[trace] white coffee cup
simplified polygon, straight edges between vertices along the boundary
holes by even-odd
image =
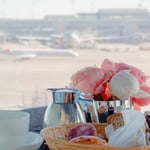
[[[30,117],[29,113],[21,111],[5,110],[0,110],[0,147],[3,149],[8,149],[12,150],[20,146],[25,142],[29,129],[29,121]]]

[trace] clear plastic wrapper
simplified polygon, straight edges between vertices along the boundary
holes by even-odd
[[[123,110],[122,113],[124,121],[124,126],[120,127],[116,129],[114,129],[112,124],[108,125],[105,129],[106,134],[108,138],[108,141],[109,145],[117,147],[127,148],[130,147],[135,147],[146,146],[146,140],[145,123],[145,118],[144,114],[138,111],[132,110],[128,109],[130,110]]]

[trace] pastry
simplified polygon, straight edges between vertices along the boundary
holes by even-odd
[[[120,127],[124,126],[124,120],[121,112],[117,112],[117,113],[112,114],[107,117],[107,119],[106,119],[108,124],[112,124],[115,130],[116,129]]]
[[[96,136],[79,136],[77,137],[76,137],[70,140],[69,142],[81,144],[97,144],[102,146],[103,145],[108,145],[107,141],[104,139],[100,138]]]

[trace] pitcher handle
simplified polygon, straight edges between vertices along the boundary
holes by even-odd
[[[95,100],[90,98],[88,98],[82,97],[85,96],[84,92],[83,95],[82,94],[80,95],[78,100],[82,102],[80,103],[85,102],[86,102],[87,105],[85,105],[87,106],[82,109],[86,112],[84,113],[90,114],[91,118],[91,121],[94,122],[99,123],[99,121],[98,112],[96,107]]]

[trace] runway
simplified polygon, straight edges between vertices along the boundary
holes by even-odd
[[[35,58],[29,60],[21,61],[15,56],[10,56],[0,55],[0,107],[7,107],[6,103],[10,106],[27,107],[43,105],[48,104],[50,100],[47,93],[46,89],[52,87],[63,87],[69,83],[70,78],[72,74],[83,67],[88,66],[92,66],[94,65],[100,67],[102,62],[106,58],[108,58],[114,62],[123,62],[134,66],[140,68],[146,75],[150,76],[149,60],[150,58],[150,51],[143,51],[138,49],[138,47],[134,46],[133,49],[128,49],[123,45],[118,45],[116,50],[116,45],[107,45],[110,51],[105,51],[100,48],[98,49],[85,50],[81,50],[75,49],[75,51],[80,55],[77,57],[57,57],[39,56]],[[120,50],[119,47],[120,46]]]

